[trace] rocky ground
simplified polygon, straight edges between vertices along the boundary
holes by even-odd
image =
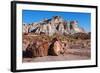
[[[61,54],[57,56],[52,56],[50,55],[39,57],[30,58],[26,57],[28,58],[23,57],[23,62],[37,62],[52,61],[62,61],[67,60],[65,61],[70,60],[84,60],[91,59],[91,53],[90,42],[90,38],[80,39],[83,37],[79,38],[75,38],[74,36],[74,38],[70,36],[71,37],[67,36],[59,36],[59,38],[63,43],[67,43],[67,46],[65,48],[65,53],[63,54]],[[30,35],[23,35],[23,50],[25,50],[29,43],[33,41],[31,40],[36,40],[34,41],[42,39],[43,40],[50,42],[55,35],[54,35],[50,37],[45,35],[40,35],[42,36],[38,35],[33,34],[35,35],[28,34]]]
[[[42,57],[30,58],[23,58],[23,62],[39,62],[52,61],[63,61],[76,60],[87,60],[91,58],[90,55],[90,49],[84,49],[86,50],[82,49],[83,50],[75,49],[70,49],[72,50],[68,49],[66,54],[65,55],[53,56],[46,56]],[[83,51],[84,51],[84,52],[83,53]]]

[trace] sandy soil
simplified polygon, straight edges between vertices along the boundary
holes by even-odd
[[[90,54],[91,55],[90,49],[67,49],[66,52],[66,54],[57,56],[46,56],[42,57],[30,58],[23,58],[23,62],[39,62],[52,61],[62,61],[67,60],[65,61],[69,60],[67,61],[72,60],[86,60],[91,58]]]

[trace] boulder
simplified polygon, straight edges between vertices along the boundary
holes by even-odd
[[[33,57],[41,57],[49,55],[48,54],[48,44],[49,43],[45,42],[41,44],[37,47],[38,48],[32,49],[33,55]]]
[[[48,54],[48,45],[49,47],[48,42],[39,41],[35,42],[37,41],[34,41],[30,43],[26,49],[26,52],[25,53],[30,55],[27,56],[30,57],[41,57],[49,55]],[[29,54],[29,53],[30,53],[31,54]],[[26,54],[24,54],[24,55],[25,55]]]
[[[64,53],[64,50],[60,41],[56,38],[55,37],[52,41],[50,46],[49,47],[48,54],[50,55],[57,56]]]

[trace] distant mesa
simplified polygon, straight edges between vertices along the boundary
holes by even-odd
[[[30,24],[23,24],[23,33],[32,33],[41,34],[45,34],[51,36],[55,34],[55,33],[58,34],[63,34],[61,35],[66,34],[83,33],[86,33],[84,29],[79,27],[78,23],[79,22],[75,20],[73,21],[68,21],[64,20],[61,16],[54,16],[50,19],[45,19],[39,22]]]

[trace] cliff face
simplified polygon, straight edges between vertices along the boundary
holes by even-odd
[[[54,16],[50,19],[46,19],[42,21],[37,23],[33,23],[29,25],[24,25],[23,23],[23,33],[30,33],[30,32],[38,34],[45,34],[50,36],[54,34],[66,34],[81,33],[85,33],[85,32],[82,28],[78,27],[78,21],[72,21],[68,22],[63,19],[62,17],[58,16]]]

